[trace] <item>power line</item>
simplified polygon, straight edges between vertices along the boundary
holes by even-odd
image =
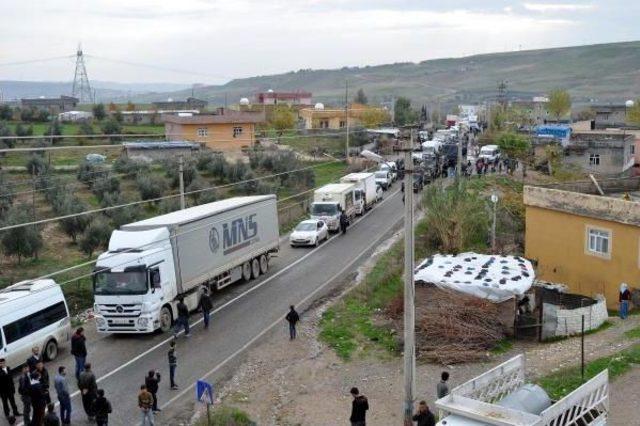
[[[0,63],[0,66],[10,66],[30,64],[36,63],[47,62],[55,60],[66,59],[74,58],[76,56],[74,55],[65,55],[67,56],[62,56],[46,58],[29,60],[22,61],[10,62]]]
[[[137,205],[150,203],[172,198],[178,197],[182,194],[173,194],[146,200],[141,200],[122,204],[114,206],[110,206],[97,209],[89,210],[78,213],[66,215],[19,224],[5,226],[0,228],[0,232],[8,230],[54,222],[65,219],[93,214],[117,209]],[[287,174],[295,173],[342,161],[336,160],[298,169],[250,179],[244,180],[238,182],[210,187],[186,192],[183,194],[188,195],[224,188],[275,177]]]

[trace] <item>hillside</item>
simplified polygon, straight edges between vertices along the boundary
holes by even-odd
[[[569,89],[575,104],[585,103],[592,99],[600,101],[617,101],[640,96],[640,41],[608,44],[488,54],[457,58],[430,60],[417,63],[399,63],[379,66],[349,67],[332,70],[301,70],[278,75],[262,76],[233,80],[224,85],[197,88],[195,95],[219,105],[225,102],[225,94],[230,104],[237,103],[242,96],[252,98],[256,92],[269,90],[290,90],[301,89],[313,92],[314,99],[330,103],[337,103],[344,99],[344,85],[347,78],[352,89],[363,88],[370,99],[377,102],[400,96],[408,96],[417,104],[432,103],[438,100],[445,104],[480,101],[495,98],[497,82],[502,79],[508,81],[508,97],[526,97],[544,93],[556,87]],[[191,89],[170,93],[138,96],[139,100],[149,101],[166,97],[181,98],[191,95]]]

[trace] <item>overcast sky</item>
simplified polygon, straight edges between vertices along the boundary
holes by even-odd
[[[0,79],[37,80],[71,80],[75,61],[71,58],[19,65],[6,65],[11,63],[73,55],[80,41],[86,55],[90,79],[124,82],[221,83],[233,78],[277,73],[304,68],[328,68],[452,57],[491,52],[632,40],[640,39],[640,1],[630,0],[557,1],[553,2],[490,0],[81,0],[2,0],[0,6]],[[113,61],[123,61],[148,65],[144,67]]]

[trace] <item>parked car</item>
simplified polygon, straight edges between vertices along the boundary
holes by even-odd
[[[391,173],[387,170],[380,170],[375,172],[375,179],[376,183],[380,185],[385,192],[391,186],[392,182]]]
[[[329,231],[325,222],[320,220],[310,219],[309,220],[305,220],[298,224],[290,236],[290,244],[292,247],[299,246],[318,246],[323,241],[328,239]]]

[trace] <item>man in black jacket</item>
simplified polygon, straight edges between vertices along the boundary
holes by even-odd
[[[39,373],[40,378],[40,382],[42,385],[42,390],[44,394],[47,405],[51,402],[50,393],[50,377],[48,371],[44,366],[44,362],[40,361],[36,365],[36,369],[35,371]]]
[[[31,421],[31,379],[28,365],[24,364],[22,367],[22,373],[20,376],[18,384],[18,393],[20,394],[21,400],[23,404],[23,422],[25,425],[29,425]]]
[[[145,379],[145,383],[147,391],[150,392],[153,398],[153,404],[152,408],[153,412],[157,412],[162,411],[158,407],[157,393],[159,388],[159,383],[161,379],[160,373],[150,369],[146,378]]]
[[[29,367],[30,372],[33,372],[36,368],[36,364],[41,361],[43,361],[42,355],[40,354],[40,350],[38,346],[34,346],[32,349],[32,354],[26,361],[26,362]]]
[[[4,358],[0,358],[0,399],[1,397],[4,411],[6,417],[10,416],[10,405],[15,417],[21,415],[18,411],[14,397],[15,393],[15,388],[10,368],[7,366]]]
[[[95,416],[97,426],[108,426],[108,419],[109,415],[112,411],[111,405],[104,395],[104,389],[97,389],[97,397],[93,405],[93,409]]]
[[[189,310],[187,306],[184,302],[184,298],[180,297],[177,305],[178,317],[176,321],[174,332],[174,339],[178,334],[181,328],[184,328],[185,333],[185,337],[190,337],[189,318]]]
[[[90,422],[94,421],[93,403],[96,398],[97,392],[97,386],[95,374],[91,370],[91,363],[85,363],[85,370],[80,375],[78,383],[79,390],[81,391],[82,397],[82,402],[84,410],[87,415]]]
[[[290,338],[290,340],[294,340],[296,337],[296,325],[299,320],[300,320],[299,315],[296,311],[294,307],[294,305],[290,305],[290,310],[288,313],[285,318],[289,324]]]
[[[208,330],[210,318],[210,312],[213,306],[208,289],[204,286],[200,300],[200,309],[202,310],[204,323],[204,328]]]
[[[353,387],[350,392],[353,397],[352,406],[352,410],[350,418],[351,426],[366,426],[366,412],[369,408],[368,401],[366,396],[360,394],[357,387]]]
[[[71,353],[75,359],[75,374],[76,380],[79,380],[80,373],[84,370],[84,366],[86,362],[87,351],[86,346],[86,338],[84,335],[84,331],[83,327],[79,327],[73,335],[71,339]]]
[[[39,372],[37,370],[31,373],[31,384],[30,388],[31,392],[31,400],[33,411],[33,415],[31,425],[42,425],[44,419],[45,413],[45,409],[47,404],[46,399]]]
[[[427,405],[426,401],[420,401],[418,408],[418,412],[412,418],[413,422],[417,422],[417,426],[435,426],[435,417],[433,413],[429,409]]]

